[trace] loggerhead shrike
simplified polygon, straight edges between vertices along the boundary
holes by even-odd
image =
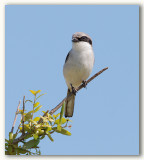
[[[72,91],[73,95],[71,97],[66,100],[65,111],[65,117],[72,117],[73,115],[74,108],[74,104],[76,92],[76,89],[82,82],[85,88],[86,84],[86,79],[88,78],[92,71],[94,63],[94,54],[92,46],[92,40],[89,35],[86,34],[82,32],[76,32],[72,37],[72,48],[69,52],[66,58],[63,69],[63,72],[66,83],[68,87],[67,95],[69,95]]]

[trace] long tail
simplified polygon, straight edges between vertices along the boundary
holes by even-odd
[[[75,95],[72,95],[71,97],[66,100],[65,109],[65,117],[72,117],[73,116],[74,108]],[[71,93],[69,89],[68,88],[67,95],[67,96]]]

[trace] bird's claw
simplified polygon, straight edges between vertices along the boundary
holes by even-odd
[[[86,88],[87,84],[87,83],[88,82],[83,80],[82,83],[84,88]]]
[[[71,86],[72,92],[75,96],[77,91],[75,88],[74,88],[72,84],[70,84]]]

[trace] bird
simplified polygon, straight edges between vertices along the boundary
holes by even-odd
[[[90,75],[92,71],[94,64],[95,59],[92,45],[92,41],[91,37],[87,34],[83,32],[77,32],[72,35],[72,48],[68,53],[66,57],[65,62],[63,68],[63,72],[64,78],[68,88],[67,95],[67,96],[72,93],[74,93],[66,100],[65,105],[65,117],[71,117],[73,116],[74,108],[75,96],[77,91],[76,89],[79,85],[83,84],[85,88],[86,86],[86,80]]]

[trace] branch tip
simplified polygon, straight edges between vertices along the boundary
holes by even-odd
[[[44,113],[43,117],[45,117],[48,112],[50,113],[48,114],[52,114],[51,115],[55,112],[61,107],[65,100],[71,96],[72,96],[72,92],[71,94],[68,95],[70,96],[66,96],[58,105],[49,112],[50,111],[48,110]],[[87,84],[92,81],[92,80],[98,76],[103,72],[109,68],[107,67],[101,70],[95,74],[90,78],[86,81]],[[17,143],[25,138],[25,136],[29,135],[29,133],[24,134],[24,132],[23,132],[22,131],[22,135],[13,141],[13,143]],[[77,88],[77,92],[78,91],[83,88],[84,88],[83,84],[82,84]],[[24,114],[25,105],[24,101],[25,103],[25,97],[24,95],[23,104],[23,112]],[[23,125],[23,131],[24,131],[24,120],[24,116],[22,116],[23,122],[22,127]],[[42,122],[42,119],[41,119],[37,122],[40,123]]]

